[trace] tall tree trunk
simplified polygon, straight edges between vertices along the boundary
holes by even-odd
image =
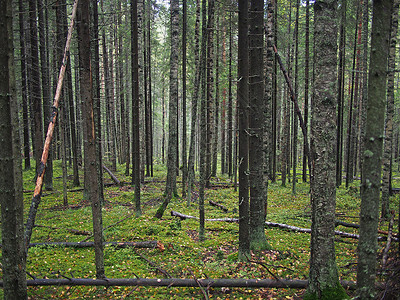
[[[386,219],[389,215],[389,197],[391,193],[391,181],[390,183],[392,168],[392,162],[393,142],[392,144],[393,136],[393,128],[394,106],[394,71],[396,67],[396,52],[397,36],[399,12],[399,0],[395,0],[393,6],[391,28],[390,45],[388,62],[387,101],[385,124],[385,131],[384,148],[382,166],[383,164],[382,181],[382,198],[381,217]]]
[[[315,47],[315,96],[313,100],[312,122],[311,126],[312,140],[312,149],[313,175],[311,185],[312,218],[311,249],[309,284],[307,294],[315,299],[346,299],[347,295],[340,285],[338,271],[336,266],[334,240],[336,193],[336,188],[334,179],[336,172],[335,168],[336,164],[336,144],[331,142],[336,138],[336,93],[335,89],[337,76],[337,36],[336,15],[337,1],[331,0],[316,1],[314,5],[315,21],[314,25]]]
[[[0,168],[2,171],[0,182],[0,193],[2,236],[2,264],[4,295],[4,299],[27,299],[26,278],[26,259],[23,235],[23,208],[22,177],[22,168],[20,156],[20,141],[18,127],[18,115],[15,86],[13,34],[13,23],[12,0],[0,2],[0,27],[1,25],[0,38],[1,42],[0,49],[0,64],[1,68],[0,77],[0,118],[1,122],[0,131]]]
[[[49,64],[47,59],[48,57],[47,52],[48,50],[46,44],[46,36],[45,21],[44,12],[45,8],[42,0],[37,1],[38,12],[39,34],[40,53],[41,69],[42,88],[43,94],[43,101],[44,125],[46,130],[51,117],[50,114],[50,101],[51,103],[50,83]],[[53,169],[52,156],[52,152],[50,149],[48,160],[46,165],[45,182],[44,182],[46,190],[53,190]]]
[[[266,154],[264,146],[264,138],[267,125],[266,119],[266,115],[270,113],[269,108],[270,103],[265,103],[264,98],[264,60],[263,56],[264,48],[264,9],[263,0],[250,0],[248,48],[249,57],[249,73],[248,77],[249,105],[249,118],[247,131],[249,144],[249,187],[250,191],[249,230],[250,248],[253,250],[263,250],[269,248],[265,233],[265,211],[267,195],[267,187],[268,181],[264,182],[264,171],[268,170],[266,159]]]
[[[346,64],[345,55],[345,48],[346,30],[345,32],[346,24],[346,14],[347,0],[342,0],[341,11],[340,33],[339,42],[339,49],[338,84],[338,90],[337,95],[338,99],[337,116],[337,136],[336,141],[337,145],[336,152],[336,186],[339,187],[342,182],[342,175],[343,141],[343,130],[344,126],[343,122],[344,118],[343,116],[344,110],[344,91],[345,69],[345,62]]]
[[[31,64],[30,68],[31,70],[30,74],[31,78],[31,88],[30,93],[32,100],[32,105],[34,125],[35,158],[36,164],[36,176],[39,169],[40,162],[43,149],[43,129],[42,106],[42,95],[40,82],[39,65],[38,43],[37,30],[37,17],[36,0],[29,0],[29,21],[30,35],[31,57]]]
[[[249,102],[249,88],[248,84],[249,76],[249,58],[248,53],[249,49],[248,28],[248,0],[241,0],[237,3],[239,4],[238,53],[238,77],[239,79],[237,88],[238,92],[238,105],[239,139],[239,189],[239,251],[238,255],[240,260],[246,260],[250,254],[249,221],[249,166],[249,132],[248,112]]]
[[[207,138],[206,163],[206,173],[207,171],[206,186],[209,187],[210,185],[211,172],[212,156],[212,140],[214,133],[214,110],[215,112],[214,105],[213,97],[214,87],[214,76],[213,72],[214,62],[214,40],[213,36],[214,30],[214,16],[215,0],[208,0],[208,5],[207,34],[207,64],[206,68],[207,84]]]
[[[374,299],[375,290],[376,264],[376,258],[378,246],[377,241],[377,231],[379,219],[379,199],[381,180],[382,146],[383,142],[385,102],[387,67],[389,49],[390,27],[390,19],[387,14],[392,8],[393,4],[393,0],[373,1],[373,12],[371,38],[371,49],[369,69],[368,88],[368,106],[366,118],[366,128],[364,158],[362,170],[363,173],[361,187],[360,235],[358,250],[357,281],[357,292],[360,299]]]
[[[215,64],[215,93],[214,108],[215,106],[214,115],[214,133],[212,145],[212,164],[211,177],[215,177],[217,172],[218,150],[219,130],[218,132],[219,126],[219,106],[220,102],[219,95],[219,80],[220,80],[219,76],[220,72],[219,68],[220,42],[219,38],[220,36],[219,14],[217,14],[216,31],[216,42],[215,49],[216,47]]]
[[[20,13],[18,14],[19,18],[19,32],[20,42],[21,64],[21,85],[22,95],[23,125],[23,140],[24,162],[24,169],[26,170],[30,169],[30,153],[29,130],[28,102],[28,98],[27,91],[28,93],[27,76],[27,65],[26,54],[25,31],[25,22],[23,17],[25,9],[22,0],[18,0],[18,8]]]
[[[229,51],[228,74],[228,109],[227,116],[228,114],[227,135],[227,160],[226,158],[227,164],[227,169],[229,177],[232,177],[233,173],[233,162],[232,158],[233,152],[233,147],[232,149],[233,142],[232,138],[233,134],[233,106],[232,83],[232,55],[233,57],[232,50],[233,45],[232,28],[232,12],[230,12],[229,17]]]
[[[137,0],[131,0],[131,51],[132,73],[132,168],[133,166],[132,175],[132,182],[135,186],[135,207],[137,216],[141,216],[140,193],[140,186],[141,182],[140,178],[141,160],[139,125],[139,114],[140,116],[139,107],[140,103],[139,94],[139,68],[138,29],[138,11],[137,13],[138,4]]]
[[[91,1],[91,11],[93,19],[91,25],[93,30],[91,30],[92,50],[93,56],[92,60],[93,72],[92,82],[93,89],[93,93],[95,126],[96,142],[96,150],[97,154],[96,157],[98,165],[101,166],[103,165],[103,148],[102,150],[103,144],[103,138],[101,126],[101,110],[100,87],[100,56],[99,39],[98,8],[97,1]],[[101,203],[104,203],[104,193],[103,172],[103,168],[97,168],[97,178],[100,189],[99,190]],[[85,169],[85,173],[87,177],[87,174]]]
[[[94,239],[96,274],[96,278],[105,278],[103,247],[102,209],[99,192],[100,187],[97,176],[93,174],[98,174],[96,169],[100,167],[96,158],[97,152],[96,147],[95,124],[93,106],[91,61],[90,54],[90,25],[89,0],[81,0],[79,3],[78,16],[79,20],[78,33],[79,36],[78,43],[80,63],[80,72],[81,84],[80,88],[84,120],[83,124],[84,130],[84,163],[87,173],[92,175],[86,177],[88,192],[92,205],[92,211]]]
[[[176,193],[176,162],[177,158],[176,154],[177,138],[177,130],[178,132],[177,122],[178,89],[178,60],[179,20],[179,4],[177,0],[171,0],[171,43],[170,66],[170,78],[169,123],[168,155],[167,168],[167,180],[165,192],[167,198],[171,199]]]
[[[292,194],[296,195],[297,172],[297,151],[298,129],[298,119],[294,110],[293,117],[293,137],[292,158],[293,162],[292,190]],[[298,39],[299,17],[299,8],[300,4],[298,0],[296,2],[296,11],[294,37],[295,48],[294,50],[295,60],[294,64],[295,72],[294,77],[295,81],[295,85],[294,90],[296,100],[298,97],[298,81],[299,83],[298,74]]]
[[[346,189],[353,182],[354,174],[354,156],[355,131],[356,101],[357,103],[355,88],[358,85],[355,83],[357,75],[356,65],[357,59],[357,44],[358,26],[360,18],[359,16],[360,12],[360,5],[358,2],[357,7],[357,14],[355,32],[354,38],[353,57],[353,62],[351,80],[351,87],[349,103],[348,110],[348,127],[346,149]]]
[[[207,96],[206,92],[207,84],[207,76],[206,72],[207,64],[207,12],[206,7],[207,0],[202,0],[202,29],[201,52],[200,70],[201,75],[200,80],[200,88],[202,92],[200,106],[200,140],[199,144],[200,148],[199,152],[200,164],[199,201],[199,241],[205,241],[205,211],[204,207],[205,189],[208,176],[206,162],[207,164],[207,139],[208,135],[207,130]]]
[[[226,96],[227,92],[226,90],[226,86],[224,83],[222,90],[222,96],[221,119],[221,135],[220,133],[221,139],[221,174],[223,174],[227,173],[226,162],[226,147],[227,149],[226,140],[226,105]],[[223,17],[223,21],[225,21],[223,25],[222,26],[222,61],[223,69],[227,68],[226,67],[226,28],[225,24],[226,20],[224,14]]]
[[[310,35],[310,4],[308,0],[306,2],[306,8],[305,41],[305,72],[304,76],[305,80],[304,82],[305,86],[304,89],[304,124],[307,131],[308,131],[308,124],[309,102],[309,66],[310,62],[309,53],[310,49],[309,45]],[[308,157],[305,155],[306,151],[306,141],[303,141],[303,161],[302,178],[303,182],[307,182],[307,161]]]
[[[200,71],[199,50],[200,10],[200,5],[199,0],[196,0],[196,10],[195,33],[195,47],[194,51],[195,59],[195,78],[193,90],[192,103],[191,130],[189,151],[188,168],[188,185],[187,202],[187,206],[190,206],[191,202],[191,192],[193,187],[193,183],[195,176],[194,166],[195,160],[196,129],[197,118],[198,104],[200,81],[201,76]]]
[[[183,1],[183,15],[182,46],[182,197],[186,197],[186,192],[187,170],[187,141],[186,106],[186,95],[187,91],[186,84],[186,73],[187,51],[186,47],[187,41],[187,5],[186,1]],[[190,202],[187,203],[190,204]]]

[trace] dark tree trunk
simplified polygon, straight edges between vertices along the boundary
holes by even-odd
[[[393,0],[373,1],[373,12],[371,38],[371,49],[369,69],[368,88],[368,106],[366,118],[366,125],[365,146],[362,171],[360,224],[360,238],[358,248],[357,283],[358,295],[360,299],[374,299],[375,290],[374,288],[376,273],[376,258],[378,246],[377,241],[377,231],[379,219],[379,198],[381,182],[381,170],[382,150],[384,126],[384,120],[386,84],[388,53],[389,53],[390,21],[387,13],[392,10]]]
[[[46,130],[51,117],[50,114],[50,105],[51,101],[50,84],[49,63],[47,59],[48,57],[47,52],[46,37],[45,20],[44,13],[45,7],[42,0],[37,0],[38,12],[39,34],[41,72],[43,99],[44,125],[45,130]],[[46,166],[46,171],[44,179],[44,182],[46,190],[53,190],[53,169],[52,156],[52,152],[50,149],[48,160]]]
[[[304,124],[307,132],[308,130],[308,125],[309,103],[309,66],[310,62],[309,53],[310,49],[309,45],[310,35],[310,4],[308,0],[306,2],[306,8],[305,41],[305,72],[304,76],[305,80],[304,95]],[[303,161],[302,178],[303,182],[307,182],[307,160],[308,158],[306,154],[306,140],[303,143]]]
[[[238,30],[238,78],[241,78],[238,81],[238,111],[239,133],[239,153],[238,158],[240,162],[239,167],[239,242],[239,251],[238,255],[240,260],[246,260],[250,254],[249,221],[249,177],[248,173],[249,155],[249,136],[248,132],[249,128],[248,119],[249,95],[249,88],[248,84],[249,76],[249,57],[248,53],[249,49],[248,30],[248,0],[239,0],[239,17],[238,21],[239,26]]]
[[[19,18],[19,29],[21,61],[21,85],[23,118],[23,140],[24,162],[24,169],[26,170],[30,169],[30,153],[29,130],[28,102],[28,98],[27,91],[28,93],[27,78],[27,64],[26,55],[25,30],[25,22],[23,17],[25,9],[22,0],[18,0],[18,8],[20,13],[18,14]]]
[[[297,172],[297,153],[298,131],[298,118],[296,117],[296,113],[294,110],[293,115],[293,127],[292,131],[293,131],[292,163],[293,167],[292,182],[292,194],[296,195]],[[299,17],[299,8],[300,4],[298,0],[296,2],[296,11],[294,37],[294,41],[295,47],[294,52],[295,60],[294,65],[295,71],[294,75],[295,83],[294,91],[296,100],[298,97],[298,81],[299,83],[298,74],[298,39]]]
[[[1,122],[0,131],[0,170],[2,170],[0,182],[0,193],[2,236],[2,267],[4,286],[4,299],[27,299],[26,278],[26,259],[23,235],[23,206],[22,181],[22,168],[20,156],[20,145],[17,103],[16,101],[13,44],[13,24],[12,1],[9,0],[0,2],[0,38],[1,42],[0,49],[0,64],[1,68],[0,77],[0,118]]]
[[[186,47],[187,41],[187,5],[186,1],[183,1],[183,19],[182,42],[182,196],[186,198],[186,192],[187,170],[187,141],[186,106],[186,95],[187,91],[186,84],[186,73],[187,51]]]
[[[92,53],[94,54],[92,58],[93,72],[93,78],[92,76],[93,84],[94,117],[95,118],[94,127],[95,125],[96,143],[96,150],[97,154],[96,157],[98,166],[102,166],[103,164],[102,136],[101,123],[100,79],[100,56],[99,39],[98,8],[97,1],[92,1],[91,4],[92,5],[91,10],[93,18],[91,25],[94,30],[91,30],[92,46]],[[97,178],[100,189],[99,190],[101,203],[104,203],[104,193],[103,172],[103,168],[99,167],[97,170]],[[85,172],[86,175],[86,169]]]
[[[229,51],[228,74],[228,109],[227,116],[228,114],[227,129],[227,171],[230,178],[233,174],[233,160],[232,162],[233,148],[232,149],[233,141],[232,139],[233,135],[233,105],[232,82],[232,49],[233,45],[232,28],[232,12],[230,12],[229,19]]]
[[[343,122],[344,118],[344,92],[345,70],[345,50],[346,30],[345,32],[346,24],[346,8],[347,0],[342,0],[341,13],[340,31],[339,44],[338,81],[338,90],[337,95],[338,99],[337,116],[337,136],[336,140],[337,145],[336,152],[336,186],[339,187],[342,182],[342,170],[343,148],[343,130],[344,126]]]
[[[84,120],[83,124],[84,138],[84,163],[87,173],[91,175],[86,177],[89,199],[91,200],[95,251],[96,278],[105,278],[103,247],[102,209],[101,199],[99,192],[100,187],[97,176],[93,176],[98,173],[98,163],[96,147],[95,125],[93,104],[92,85],[92,79],[90,47],[90,25],[89,0],[82,0],[79,2],[78,17],[79,22],[78,31],[78,42],[80,70],[80,89]]]
[[[138,43],[138,16],[137,7],[138,5],[137,0],[131,0],[131,51],[132,73],[132,147],[132,182],[135,186],[135,201],[136,215],[141,216],[140,193],[140,171],[141,163],[140,165],[141,158],[140,147],[139,124],[139,106],[140,102],[139,95],[139,62],[138,58],[139,54]]]
[[[207,78],[206,74],[207,60],[207,25],[206,6],[207,0],[202,0],[202,29],[201,52],[201,59],[200,63],[201,75],[200,80],[201,84],[200,87],[202,92],[200,104],[200,142],[199,144],[200,148],[199,152],[200,160],[199,204],[199,240],[204,242],[205,238],[205,212],[204,208],[205,190],[208,175],[206,163],[207,163],[206,157],[207,155],[207,111],[206,113],[207,105],[206,90],[207,84],[206,80]]]
[[[32,101],[32,105],[34,125],[35,158],[36,164],[36,171],[37,173],[40,163],[41,157],[43,150],[43,128],[42,105],[42,95],[40,82],[38,45],[37,18],[36,0],[29,0],[29,17],[30,39],[31,52],[30,79],[31,82],[30,85],[31,88],[30,93]]]

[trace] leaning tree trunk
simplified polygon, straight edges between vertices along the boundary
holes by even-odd
[[[313,105],[311,129],[312,137],[312,162],[311,203],[312,207],[311,248],[309,283],[307,294],[314,299],[346,299],[347,295],[339,282],[339,276],[336,264],[334,240],[335,228],[336,184],[335,180],[336,170],[336,144],[332,142],[336,137],[336,108],[337,50],[337,37],[336,14],[337,1],[333,0],[316,1],[314,5],[315,21],[314,26],[315,48],[315,94]]]
[[[377,241],[377,233],[379,218],[379,199],[381,180],[382,146],[383,142],[385,102],[387,67],[389,48],[390,18],[386,14],[392,10],[393,0],[373,1],[373,13],[371,37],[371,47],[369,76],[368,81],[368,97],[366,121],[366,132],[364,140],[365,144],[362,172],[361,195],[360,228],[360,238],[358,248],[357,283],[358,295],[360,299],[374,299],[375,291],[374,287],[376,274],[376,258],[378,246]]]

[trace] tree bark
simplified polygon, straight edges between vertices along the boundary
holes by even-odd
[[[339,283],[339,276],[337,268],[334,242],[335,228],[336,184],[333,179],[336,175],[336,144],[331,142],[336,139],[336,104],[337,98],[335,89],[337,77],[337,34],[336,15],[337,1],[332,0],[316,1],[314,5],[315,22],[314,26],[315,48],[315,85],[311,126],[312,142],[312,166],[311,197],[312,215],[311,250],[309,284],[307,291],[307,295],[320,299],[326,297],[333,299],[345,299],[347,295]]]
[[[384,148],[382,166],[383,164],[382,177],[382,198],[381,217],[385,219],[389,218],[389,208],[390,206],[389,197],[391,193],[391,174],[392,170],[393,134],[394,103],[394,71],[396,67],[396,50],[398,26],[399,10],[399,0],[394,0],[391,22],[391,28],[390,45],[388,63],[387,88],[387,103],[386,107],[385,130]]]
[[[78,33],[79,37],[78,41],[80,69],[80,89],[84,120],[83,124],[84,138],[84,164],[87,174],[92,175],[86,177],[87,183],[88,195],[92,205],[92,216],[94,237],[95,253],[96,277],[100,279],[105,277],[103,246],[102,205],[100,199],[98,178],[94,175],[98,173],[98,165],[96,146],[95,125],[93,104],[92,85],[91,60],[90,53],[90,25],[89,0],[81,0],[79,5],[78,16],[79,20]]]
[[[138,14],[137,10],[138,4],[137,0],[131,0],[131,52],[132,74],[132,151],[132,165],[133,169],[132,174],[132,182],[135,186],[135,199],[136,215],[141,216],[140,191],[140,183],[141,185],[140,176],[141,160],[139,126],[139,114],[140,116],[139,107],[140,103],[139,94],[139,65],[138,32]]]
[[[1,68],[0,77],[0,118],[1,122],[0,131],[0,170],[2,170],[0,182],[0,201],[1,207],[2,241],[4,246],[2,250],[2,266],[4,285],[4,299],[27,299],[26,280],[26,259],[23,235],[23,203],[22,182],[17,176],[22,177],[22,168],[20,156],[20,146],[17,103],[15,86],[13,32],[13,23],[12,0],[0,2],[0,40],[2,41],[0,45],[0,64]]]
[[[238,111],[239,133],[239,200],[239,255],[239,259],[244,260],[250,255],[249,220],[249,134],[248,132],[249,128],[248,113],[249,101],[249,58],[248,53],[249,49],[248,28],[248,0],[239,0],[238,55],[238,84],[237,88],[238,98]]]
[[[264,180],[264,172],[268,170],[266,159],[266,148],[264,143],[264,139],[268,125],[266,121],[267,114],[270,113],[269,102],[264,101],[264,31],[264,9],[263,0],[250,0],[249,21],[249,34],[248,38],[249,52],[248,98],[249,104],[249,118],[247,131],[249,144],[248,152],[249,158],[249,182],[250,196],[249,219],[249,230],[250,248],[253,250],[264,250],[269,247],[265,233],[264,223],[266,215],[267,192],[268,182]]]
[[[374,287],[376,275],[377,232],[379,217],[379,200],[381,177],[381,168],[384,121],[387,66],[389,47],[390,19],[387,14],[392,8],[393,4],[393,0],[373,1],[373,13],[371,37],[371,44],[370,65],[368,83],[368,97],[366,121],[366,134],[364,139],[365,147],[363,154],[364,158],[362,169],[363,173],[361,187],[360,235],[360,239],[358,247],[357,284],[357,292],[360,299],[374,299],[375,292]]]

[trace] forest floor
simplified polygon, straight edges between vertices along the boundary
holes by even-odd
[[[124,186],[110,186],[105,188],[105,204],[103,210],[104,239],[108,242],[128,242],[159,241],[158,246],[153,248],[128,248],[118,249],[113,246],[106,246],[104,251],[106,277],[111,278],[165,278],[169,275],[174,278],[255,278],[308,279],[310,234],[289,231],[278,228],[266,228],[266,234],[272,250],[252,253],[252,262],[237,262],[238,238],[238,224],[223,222],[206,222],[206,239],[203,243],[198,241],[198,221],[193,219],[181,220],[170,215],[171,210],[198,217],[197,198],[197,189],[195,189],[191,206],[187,206],[186,199],[178,198],[173,199],[161,220],[153,218],[162,199],[165,186],[166,168],[156,164],[153,178],[146,177],[141,189],[142,217],[135,217],[134,190],[130,183],[130,177],[124,175],[125,167],[121,164],[115,174]],[[68,207],[63,207],[62,183],[60,161],[54,161],[54,191],[44,191],[31,241],[35,243],[92,241],[87,234],[92,231],[92,216],[90,202],[84,199],[82,191],[68,191]],[[204,299],[203,291],[197,288],[157,287],[88,287],[48,286],[28,288],[29,299]],[[28,278],[95,278],[94,248],[77,248],[54,246],[36,246],[29,249],[27,265]],[[267,221],[307,228],[311,228],[310,215],[309,184],[301,182],[300,175],[296,195],[292,195],[291,184],[284,187],[279,183],[269,184]],[[212,179],[212,188],[206,190],[206,218],[238,217],[237,205],[238,197],[229,178],[223,176]],[[301,299],[304,290],[288,289],[211,288],[207,291],[209,299]],[[336,236],[336,259],[341,280],[356,280],[356,249],[358,240]],[[343,187],[337,190],[337,219],[349,223],[358,223],[360,203],[357,180],[348,190]],[[25,217],[28,213],[32,195],[34,170],[24,171]],[[228,208],[228,213],[207,203],[212,200]],[[336,230],[357,234],[357,229],[337,226]],[[399,196],[392,196],[392,209],[398,210]],[[382,241],[379,245],[379,265],[386,242]],[[400,187],[399,175],[394,173],[393,187]],[[388,222],[381,222],[380,230],[388,231]],[[71,175],[68,179],[68,190],[74,190]],[[106,173],[104,177],[107,183],[113,183]],[[395,252],[397,244],[392,244],[391,251]],[[181,185],[178,177],[179,196],[181,191]],[[394,232],[398,232],[396,220]],[[378,280],[385,281],[383,275]]]

